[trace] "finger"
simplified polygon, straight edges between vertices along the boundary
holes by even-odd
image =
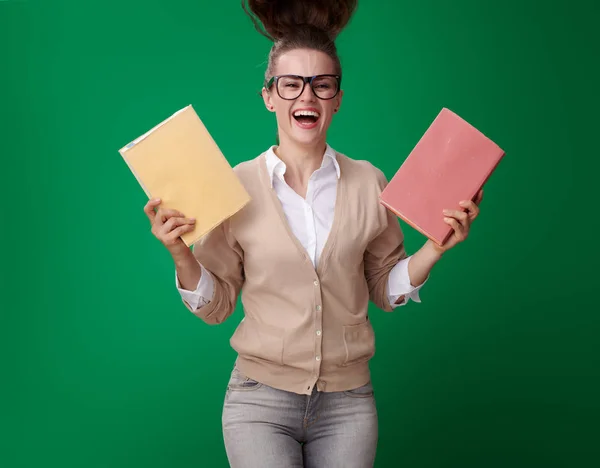
[[[475,204],[478,205],[480,204],[483,198],[483,189],[481,189],[477,194],[474,201]]]
[[[161,199],[157,198],[153,199],[150,199],[146,204],[144,207],[144,211],[147,216],[149,219],[150,223],[154,223],[155,217],[156,217],[156,213],[154,210],[154,208],[161,204]]]
[[[479,215],[480,211],[479,206],[481,203],[483,199],[483,189],[480,189],[478,193],[475,198],[474,203],[476,207],[476,214],[473,218],[473,219]]]
[[[476,203],[477,202],[465,200],[465,201],[458,202],[461,206],[468,210],[468,213],[471,219],[475,219],[479,213],[479,209]]]
[[[189,224],[184,224],[180,226],[179,226],[171,231],[164,239],[168,242],[174,242],[184,234],[191,231],[195,228],[195,225]]]
[[[445,209],[444,211],[443,209],[443,214],[448,217],[451,217],[457,219],[461,224],[465,224],[468,220],[470,215],[466,212],[461,210],[455,210]]]
[[[162,229],[165,234],[167,234],[179,226],[186,224],[195,224],[195,218],[175,217],[170,217],[164,224]]]
[[[462,235],[462,231],[463,229],[462,224],[459,223],[456,219],[452,218],[444,218],[444,223],[449,224],[457,235]]]
[[[445,222],[451,226],[454,230],[456,236],[458,240],[463,240],[465,236],[464,233],[464,229],[462,225],[455,219],[453,218],[446,217],[445,216],[444,221]]]
[[[170,209],[159,209],[157,212],[157,217],[161,224],[162,224],[169,220],[170,218],[175,217],[180,217],[182,218],[186,216],[178,210]]]

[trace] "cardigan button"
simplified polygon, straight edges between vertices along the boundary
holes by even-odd
[[[322,308],[321,305],[317,305],[316,308],[317,311],[321,311]]]

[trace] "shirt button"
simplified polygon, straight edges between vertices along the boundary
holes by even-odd
[[[319,330],[316,331],[317,336],[320,336],[321,335],[321,331]]]
[[[315,280],[314,283],[315,286],[318,286],[319,285],[319,281],[317,280]]]
[[[317,311],[321,311],[322,308],[321,305],[317,305],[316,308]]]
[[[319,361],[320,361],[321,357],[320,359],[320,356],[316,356],[316,360]]]

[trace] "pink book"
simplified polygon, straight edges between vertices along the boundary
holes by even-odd
[[[443,245],[453,233],[452,227],[443,221],[444,216],[442,212],[444,208],[464,210],[458,203],[462,200],[473,200],[497,166],[505,153],[499,146],[463,119],[444,107],[431,124],[394,176],[380,195],[380,202],[404,221],[439,245]]]

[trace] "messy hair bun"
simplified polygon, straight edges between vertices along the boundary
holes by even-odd
[[[292,38],[304,29],[311,29],[320,31],[331,41],[335,40],[338,35],[348,23],[357,5],[357,0],[242,0],[242,7],[252,20],[256,29],[263,35],[274,42]]]
[[[283,54],[289,51],[303,48],[321,51],[328,55],[334,62],[335,72],[341,75],[341,66],[334,40],[349,22],[357,6],[358,0],[242,0],[242,7],[251,19],[257,31],[275,43],[270,51],[267,69],[265,75],[265,83],[272,76],[278,58]]]

